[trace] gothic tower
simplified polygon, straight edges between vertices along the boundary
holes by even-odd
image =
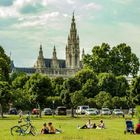
[[[51,66],[51,68],[59,68],[59,63],[58,63],[56,51],[55,46],[54,46],[52,59]]]
[[[75,69],[76,68],[80,68],[80,55],[79,40],[79,35],[78,37],[77,32],[75,20],[74,13],[73,14],[70,30],[70,34],[68,36],[68,42],[66,46],[66,67],[69,68]]]
[[[37,61],[35,67],[41,70],[41,69],[45,68],[45,63],[43,54],[42,45],[40,45],[39,55],[37,59]]]

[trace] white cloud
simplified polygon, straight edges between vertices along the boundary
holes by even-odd
[[[126,4],[124,5],[129,4],[135,0],[111,0],[113,1],[120,4]]]
[[[48,1],[46,0],[42,0],[42,4],[43,6],[47,6],[48,5]]]
[[[20,15],[17,10],[13,7],[12,6],[10,7],[0,7],[0,18],[14,17],[19,17]]]
[[[75,1],[73,0],[67,0],[67,3],[70,4],[75,4]]]
[[[102,8],[102,6],[98,4],[91,2],[93,3],[89,3],[85,5],[84,4],[84,8],[88,10],[90,9],[97,10],[101,10]]]
[[[58,12],[54,12],[50,13],[44,13],[40,15],[34,16],[27,16],[23,17],[25,16],[19,18],[18,20],[22,22],[14,25],[13,26],[13,27],[18,28],[26,27],[30,27],[42,25],[46,25],[47,21],[49,20],[49,21],[54,19],[60,15],[60,13]]]
[[[63,14],[62,14],[65,18],[70,17],[71,17],[71,16],[65,13]]]
[[[20,8],[24,7],[24,6],[29,4],[34,5],[38,4],[38,3],[44,6],[45,6],[49,3],[48,2],[47,0],[15,0],[13,4],[13,6],[17,8],[17,9]]]
[[[15,0],[13,3],[13,5],[5,7],[3,6],[0,7],[0,18],[16,17],[17,17],[21,16],[20,12],[19,12],[21,8],[25,7],[23,6],[32,5],[41,4],[43,6],[47,6],[48,2],[47,0]]]

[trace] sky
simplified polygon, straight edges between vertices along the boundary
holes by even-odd
[[[33,67],[34,64],[37,58],[40,44],[42,44],[44,56],[46,58],[51,58],[54,45],[56,46],[57,54],[58,59],[65,59],[65,47],[67,43],[67,38],[69,33],[72,16],[73,11],[75,11],[75,16],[77,28],[80,39],[80,45],[81,53],[83,48],[85,49],[85,53],[91,53],[92,48],[96,45],[100,45],[104,42],[110,44],[111,47],[115,46],[121,43],[125,43],[131,47],[133,52],[140,58],[140,0],[0,0],[0,44],[5,50],[9,56],[11,52],[11,57],[14,62],[15,66],[20,67]]]

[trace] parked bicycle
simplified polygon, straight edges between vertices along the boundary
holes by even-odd
[[[27,122],[26,124],[22,125],[17,125],[12,127],[11,130],[11,135],[16,136],[24,135],[29,134],[33,135],[33,136],[37,135],[37,131],[35,127],[30,123],[32,122]]]

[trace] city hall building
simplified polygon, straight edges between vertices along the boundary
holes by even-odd
[[[79,40],[79,36],[77,32],[76,24],[75,20],[74,13],[73,14],[71,24],[70,31],[65,49],[65,58],[67,59],[58,59],[57,56],[57,51],[55,47],[56,46],[54,46],[52,54],[52,58],[44,58],[43,54],[43,50],[42,45],[40,45],[39,52],[39,54],[35,63],[33,67],[30,68],[26,67],[27,68],[21,67],[17,67],[12,64],[12,72],[23,72],[28,74],[39,73],[46,74],[50,77],[55,77],[59,76],[66,77],[64,78],[70,77],[80,70],[82,68],[82,64],[80,60],[80,51]],[[81,58],[82,57],[83,59],[84,53],[84,49],[83,49]]]

